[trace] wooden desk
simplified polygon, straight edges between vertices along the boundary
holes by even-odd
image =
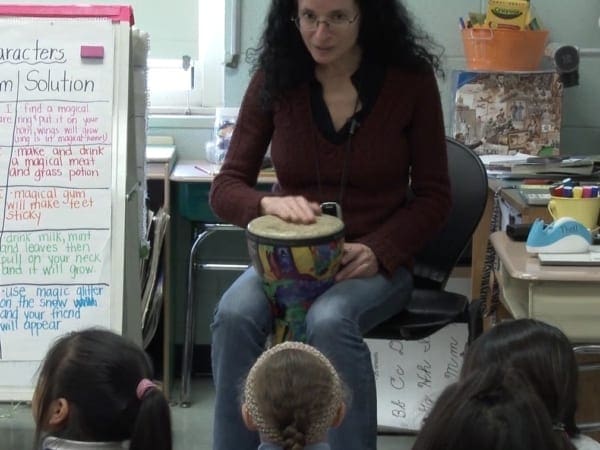
[[[503,230],[492,234],[490,238],[499,259],[500,265],[498,277],[501,302],[514,318],[534,318],[554,325],[561,329],[574,344],[600,343],[600,270],[596,267],[585,266],[573,267],[541,266],[536,256],[527,254],[524,242],[512,241]],[[584,423],[583,430],[597,430],[599,425],[600,411],[600,372],[598,371],[600,359],[597,351],[588,354],[577,355],[580,366],[580,378],[578,400],[579,405],[577,419],[578,423]],[[600,439],[600,433],[586,433],[596,439]]]
[[[501,197],[509,205],[521,214],[522,223],[531,223],[537,218],[541,218],[546,221],[552,220],[546,206],[531,206],[526,204],[519,193],[517,189],[508,187],[519,184],[519,180],[514,180],[508,181],[496,179],[488,179],[488,200],[482,218],[473,235],[472,242],[471,277],[471,294],[473,299],[479,298],[481,282],[486,251],[489,235],[494,203],[494,196],[497,191]]]
[[[170,180],[174,182],[185,183],[211,183],[214,177],[218,173],[220,165],[214,164],[202,159],[203,160],[182,160],[177,162],[172,173],[171,172]],[[275,182],[276,180],[274,171],[266,170],[260,172],[258,179],[259,184],[267,183],[271,184]]]
[[[498,276],[501,301],[514,318],[529,317],[539,319],[559,327],[574,343],[600,343],[600,270],[595,266],[541,266],[537,257],[526,252],[524,243],[513,241],[502,231],[492,234],[490,238],[499,259],[500,265]]]

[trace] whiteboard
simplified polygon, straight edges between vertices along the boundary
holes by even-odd
[[[123,330],[125,208],[127,193],[127,157],[129,54],[129,22],[113,21],[111,17],[10,17],[0,17],[0,400],[30,400],[37,369],[48,348],[57,337],[67,332],[91,326],[110,328],[118,332]],[[64,11],[64,7],[49,7],[49,13]],[[69,14],[78,8],[70,7]]]

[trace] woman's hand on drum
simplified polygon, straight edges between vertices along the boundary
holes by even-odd
[[[316,202],[309,202],[305,197],[299,196],[267,196],[262,198],[260,203],[261,209],[261,213],[264,215],[268,214],[277,216],[283,220],[294,223],[301,223],[306,224],[315,223],[317,215],[321,214],[319,206]]]
[[[358,243],[345,243],[341,264],[342,265],[336,276],[336,281],[340,281],[352,278],[369,277],[374,276],[378,271],[378,262],[376,257],[372,250],[366,245]]]

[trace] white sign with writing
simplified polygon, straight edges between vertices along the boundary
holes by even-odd
[[[418,431],[424,418],[443,389],[449,384],[457,380],[462,365],[463,355],[468,336],[468,328],[466,324],[450,324],[427,338],[416,341],[369,339],[365,340],[370,350],[376,380],[378,429],[382,431]]]
[[[0,199],[0,360],[40,360],[54,337],[69,331],[93,325],[109,327],[110,323],[111,235],[111,211],[114,57],[115,39],[111,20],[79,19],[67,23],[49,19],[2,19],[0,30]],[[86,48],[96,49],[94,57],[85,56]]]

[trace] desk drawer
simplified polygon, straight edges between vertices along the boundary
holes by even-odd
[[[530,317],[536,318],[554,325],[561,329],[574,343],[598,343],[600,339],[600,330],[598,326],[600,319],[600,284],[592,282],[567,282],[540,281],[530,283]]]

